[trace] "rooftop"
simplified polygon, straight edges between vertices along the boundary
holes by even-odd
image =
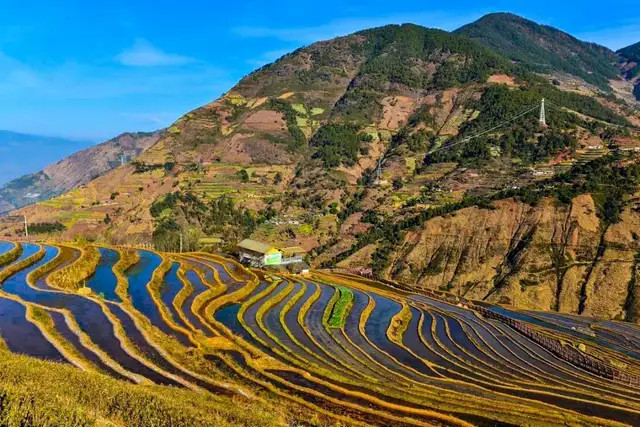
[[[278,250],[275,247],[255,240],[249,239],[245,239],[238,244],[238,248],[239,248],[259,253],[264,254]]]

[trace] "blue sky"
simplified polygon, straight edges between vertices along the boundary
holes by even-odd
[[[215,99],[253,69],[303,45],[370,27],[393,23],[412,22],[427,26],[452,30],[489,12],[508,11],[560,28],[582,38],[616,49],[640,40],[640,10],[632,1],[617,1],[611,8],[601,1],[564,2],[558,1],[514,2],[441,1],[421,2],[400,0],[355,2],[324,0],[320,2],[214,1],[124,1],[94,2],[80,1],[0,0],[0,129],[97,141],[107,139],[124,131],[151,130],[167,126],[185,112]]]

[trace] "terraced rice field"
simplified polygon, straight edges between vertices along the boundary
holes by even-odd
[[[92,290],[92,295],[58,287],[50,274],[79,260],[81,250],[68,246],[23,244],[20,257],[0,268],[0,336],[11,351],[104,373],[124,381],[187,388],[210,393],[252,396],[256,390],[265,390],[350,424],[397,425],[464,425],[529,424],[640,425],[640,326],[556,313],[514,311],[506,308],[462,300],[444,293],[411,294],[385,284],[345,274],[318,271],[308,277],[276,275],[246,269],[228,258],[206,254],[163,254],[141,250],[129,266],[122,251],[116,248],[99,248],[101,258],[92,275],[83,285]],[[0,242],[0,255],[14,248],[12,244]]]

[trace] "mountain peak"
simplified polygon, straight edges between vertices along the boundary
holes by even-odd
[[[456,30],[455,33],[464,35],[481,43],[535,72],[552,75],[569,75],[580,78],[587,83],[607,92],[611,90],[609,80],[619,78],[619,72],[615,65],[618,59],[615,53],[608,48],[592,43],[582,41],[565,32],[551,26],[543,25],[511,13],[492,13],[481,18]]]

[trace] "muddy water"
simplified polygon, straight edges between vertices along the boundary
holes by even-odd
[[[117,295],[115,291],[117,284],[117,279],[113,271],[113,267],[119,260],[119,255],[117,251],[103,248],[98,248],[100,255],[100,259],[94,274],[87,283],[87,287],[91,288],[95,294],[102,296],[105,299],[112,301],[121,302],[121,298]]]
[[[173,301],[182,288],[183,287],[182,283],[179,279],[177,274],[180,264],[175,261],[165,277],[160,292],[161,300],[172,316],[172,320],[178,325],[186,329],[187,327],[182,319],[179,315],[173,303]]]
[[[129,282],[128,290],[133,306],[149,320],[151,324],[159,329],[166,334],[174,337],[182,344],[186,346],[193,346],[186,335],[171,328],[163,318],[158,307],[153,300],[147,288],[147,286],[153,275],[154,270],[161,264],[162,260],[159,256],[151,252],[145,251],[139,251],[140,257],[140,261],[127,270],[125,273]]]
[[[52,344],[45,338],[40,330],[33,324],[26,319],[26,307],[20,303],[0,297],[0,336],[4,341],[9,349],[12,353],[22,354],[59,362],[66,362],[66,360]]]
[[[26,282],[26,277],[29,272],[51,260],[57,252],[56,248],[46,246],[46,255],[41,261],[9,278],[1,285],[4,291],[18,296],[24,300],[52,308],[67,309],[72,313],[82,331],[86,333],[92,341],[110,356],[114,360],[129,371],[142,375],[157,383],[166,384],[173,382],[156,373],[129,355],[121,348],[120,343],[113,331],[113,325],[97,303],[87,298],[77,295],[31,288]],[[37,252],[37,245],[26,245],[25,251]]]

